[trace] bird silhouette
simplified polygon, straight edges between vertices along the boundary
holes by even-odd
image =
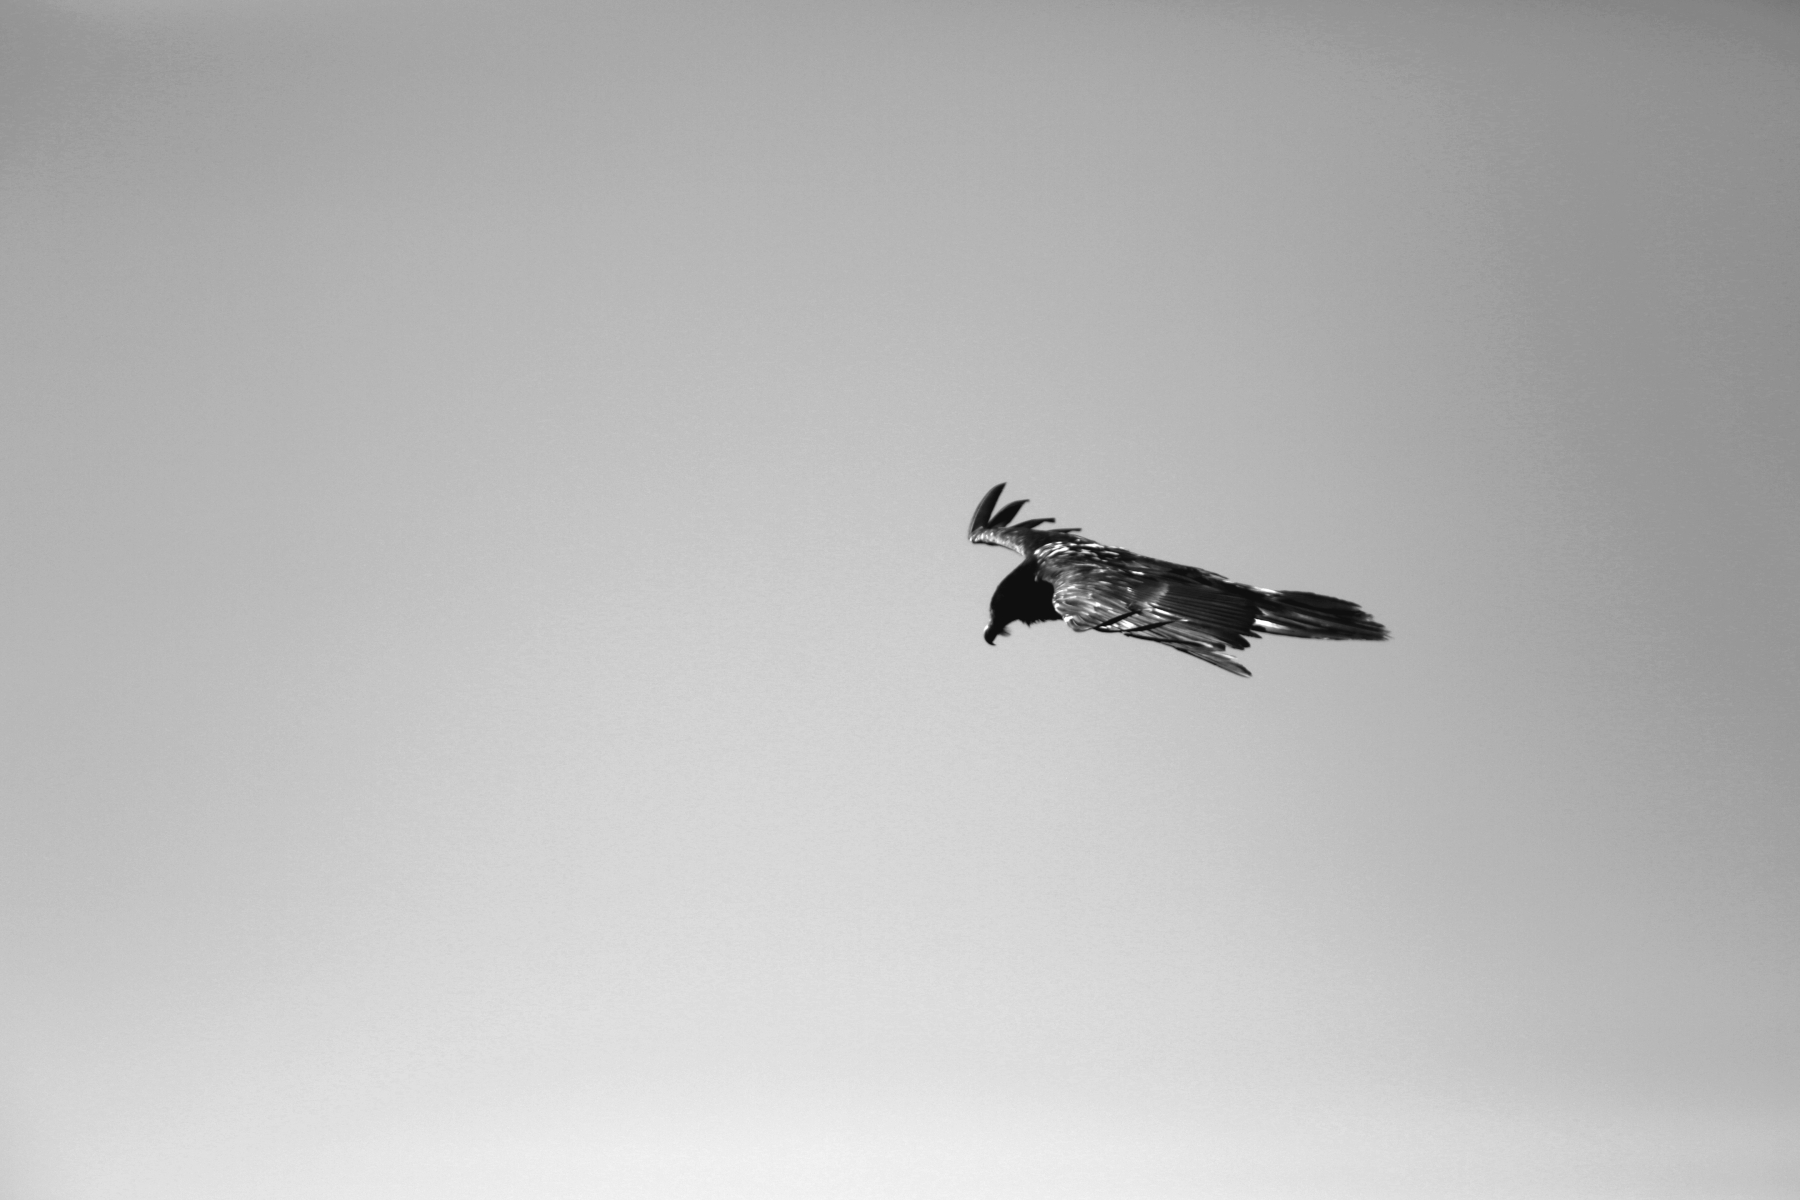
[[[1206,570],[1152,558],[1079,536],[1079,528],[1039,528],[1054,523],[1049,517],[1010,523],[1028,501],[1016,500],[994,511],[1005,484],[998,484],[981,498],[967,533],[972,543],[999,546],[1023,555],[1024,561],[1001,581],[990,602],[990,621],[982,636],[991,646],[1015,621],[1025,625],[1061,619],[1077,632],[1106,632],[1163,644],[1242,677],[1251,673],[1227,651],[1248,649],[1250,639],[1265,635],[1334,640],[1387,640],[1388,630],[1353,602],[1311,592],[1270,590],[1238,583]]]

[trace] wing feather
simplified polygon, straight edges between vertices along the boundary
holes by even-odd
[[[1248,648],[1247,638],[1254,637],[1259,605],[1250,590],[1211,573],[1093,543],[1076,543],[1051,549],[1043,555],[1043,572],[1053,585],[1053,605],[1066,622],[1077,631],[1111,632],[1166,645],[1238,674],[1249,674],[1224,651]]]

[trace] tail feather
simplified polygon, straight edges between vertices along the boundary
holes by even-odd
[[[1274,635],[1313,639],[1354,640],[1386,640],[1389,635],[1386,628],[1354,603],[1334,597],[1299,591],[1267,592],[1256,625],[1258,632]]]

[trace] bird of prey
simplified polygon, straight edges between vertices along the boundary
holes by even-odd
[[[1023,556],[1024,562],[1001,581],[990,602],[991,619],[983,638],[991,646],[1014,620],[1026,625],[1061,619],[1077,632],[1098,631],[1164,644],[1242,677],[1251,673],[1227,652],[1249,648],[1248,640],[1264,634],[1314,639],[1385,641],[1388,631],[1353,602],[1314,593],[1270,590],[1237,583],[1213,572],[1151,558],[1080,536],[1077,528],[1038,528],[1053,523],[1048,517],[1010,523],[1027,501],[1014,500],[996,512],[995,506],[1006,484],[999,484],[981,498],[967,534],[972,543],[1005,547]]]

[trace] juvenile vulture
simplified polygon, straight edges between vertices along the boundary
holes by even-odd
[[[1027,502],[1020,499],[994,511],[1005,484],[999,484],[984,496],[973,515],[968,534],[970,542],[1003,547],[1023,556],[1024,562],[1001,581],[990,602],[991,618],[983,637],[991,646],[1014,620],[1026,625],[1061,619],[1077,632],[1098,631],[1164,644],[1242,677],[1251,673],[1227,652],[1248,649],[1250,639],[1264,634],[1313,639],[1385,641],[1389,632],[1355,603],[1316,593],[1272,590],[1237,583],[1213,572],[1147,557],[1079,536],[1076,528],[1039,529],[1054,522],[1046,517],[1009,524]]]

